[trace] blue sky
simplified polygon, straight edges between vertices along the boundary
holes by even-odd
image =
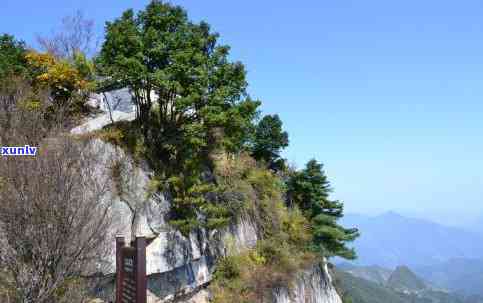
[[[376,213],[389,210],[461,223],[483,212],[482,116],[483,112],[483,1],[385,1],[381,0],[351,1],[179,1],[171,2],[184,6],[193,20],[206,20],[221,34],[223,42],[232,46],[232,58],[243,62],[247,66],[250,95],[263,100],[263,113],[279,113],[290,136],[291,146],[284,152],[287,159],[300,167],[313,156],[323,162],[335,188],[334,197],[345,200],[347,212]],[[118,16],[126,8],[143,8],[147,1],[92,0],[20,1],[3,0],[0,5],[0,32],[8,32],[34,45],[36,33],[49,33],[63,17],[80,8],[88,17],[96,20],[98,31],[102,33],[104,22]]]

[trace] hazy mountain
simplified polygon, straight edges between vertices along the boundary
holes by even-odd
[[[347,215],[341,220],[344,225],[350,227],[354,226],[360,229],[361,237],[354,242],[358,256],[357,265],[378,265],[391,268],[404,264],[408,265],[412,268],[423,266],[435,265],[454,258],[483,258],[483,235],[457,228],[440,225],[427,220],[407,218],[392,212],[373,217],[361,215]]]
[[[434,290],[429,288],[416,291],[399,291],[388,286],[383,285],[358,277],[356,277],[349,273],[340,270],[336,270],[334,276],[340,292],[344,295],[345,302],[358,303],[483,303],[483,299],[479,297],[466,298],[460,295]]]
[[[408,267],[404,266],[398,266],[392,273],[389,277],[386,284],[389,287],[393,289],[405,292],[407,291],[410,292],[414,291],[416,292],[427,288],[426,283],[412,272]]]
[[[342,263],[338,265],[337,264],[337,268],[351,274],[356,277],[364,279],[381,285],[385,285],[392,273],[392,270],[378,266],[356,266],[349,263]]]
[[[338,288],[344,296],[347,302],[358,303],[462,303],[483,303],[483,297],[479,296],[468,297],[463,295],[435,289],[429,286],[428,283],[414,273],[406,266],[402,266],[397,268],[391,272],[387,269],[375,266],[369,267],[359,267],[345,263],[337,267],[334,275]],[[381,269],[385,272],[389,271],[390,275],[386,280],[380,283],[357,276],[361,274],[370,278],[377,276]]]
[[[454,259],[435,265],[419,267],[415,268],[415,272],[426,280],[431,282],[434,285],[447,289],[467,294],[476,294],[483,295],[483,259]]]
[[[408,301],[404,300],[401,295],[390,289],[389,289],[382,285],[354,276],[349,273],[341,271],[337,271],[335,275],[336,282],[341,290],[345,298],[350,298],[350,300],[345,300],[354,303],[407,303]]]

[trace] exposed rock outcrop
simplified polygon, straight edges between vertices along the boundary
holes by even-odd
[[[289,290],[285,288],[275,291],[275,303],[343,303],[334,286],[326,264],[324,265],[315,265],[312,269],[302,272],[294,283],[293,289]]]
[[[208,302],[208,292],[204,288],[211,280],[216,258],[229,252],[237,253],[255,245],[258,239],[256,225],[248,218],[241,218],[224,230],[207,233],[202,231],[185,236],[166,223],[170,204],[169,195],[161,192],[150,193],[150,183],[153,173],[142,163],[135,163],[122,149],[97,139],[92,139],[92,146],[104,160],[98,170],[98,174],[114,174],[111,186],[110,197],[114,202],[111,211],[115,224],[109,232],[112,242],[112,252],[106,268],[103,273],[107,278],[98,295],[105,301],[113,301],[115,262],[115,235],[123,235],[129,241],[139,234],[152,240],[147,249],[148,299],[149,303],[170,301],[200,303]],[[275,291],[276,303],[300,302],[321,303],[342,303],[337,294],[326,266],[317,266],[310,270],[302,272],[291,290],[281,289]],[[117,173],[112,171],[117,166]]]

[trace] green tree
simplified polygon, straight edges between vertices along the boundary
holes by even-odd
[[[136,14],[130,9],[113,22],[108,22],[106,28],[106,37],[97,64],[102,75],[107,76],[103,88],[108,89],[114,87],[128,87],[131,91],[145,137],[151,142],[155,142],[160,157],[168,155],[175,162],[179,162],[179,156],[183,151],[196,152],[208,146],[214,130],[219,129],[223,131],[223,142],[226,147],[233,150],[239,149],[246,139],[246,133],[256,112],[259,102],[246,98],[245,68],[241,63],[228,61],[229,47],[217,44],[218,34],[212,33],[208,24],[204,22],[197,24],[190,22],[185,11],[181,7],[153,0],[145,9]]]
[[[250,99],[246,92],[246,74],[244,66],[239,62],[231,62],[228,58],[230,47],[218,44],[218,34],[212,32],[209,25],[205,22],[197,23],[190,22],[185,11],[181,7],[154,0],[149,3],[145,9],[135,14],[133,10],[126,10],[119,19],[107,23],[105,37],[96,66],[104,80],[100,84],[101,90],[125,87],[130,89],[136,108],[138,128],[142,139],[143,153],[163,181],[167,184],[175,202],[172,208],[171,222],[185,230],[195,226],[200,213],[213,217],[207,219],[209,225],[225,221],[224,211],[213,203],[208,203],[205,198],[206,185],[201,173],[206,170],[211,151],[219,148],[231,152],[239,152],[247,142],[260,102]]]
[[[288,191],[287,191],[290,203],[300,208],[304,214],[310,221],[314,239],[312,246],[313,249],[322,253],[327,257],[338,256],[348,259],[354,259],[356,256],[354,250],[347,247],[346,244],[359,236],[358,230],[354,228],[347,229],[338,224],[337,220],[343,217],[343,203],[339,201],[330,199],[331,186],[323,169],[323,165],[314,160],[310,160],[304,169],[293,174],[287,183]]]
[[[16,40],[12,35],[4,34],[0,36],[0,78],[4,78],[8,76],[17,75],[21,75],[25,70],[26,65],[26,61],[25,57],[26,51],[25,43],[21,41]]]
[[[25,56],[27,63],[28,77],[33,87],[38,90],[48,90],[53,102],[50,111],[61,111],[67,115],[62,119],[70,119],[80,114],[86,113],[89,109],[84,105],[89,93],[94,88],[95,84],[94,77],[89,71],[89,62],[82,53],[76,54],[73,62],[63,59],[58,58],[49,53],[40,53],[33,51],[29,51]]]
[[[283,161],[280,157],[280,153],[282,149],[288,146],[289,142],[288,137],[288,133],[282,130],[282,122],[278,115],[265,115],[256,127],[253,140],[252,155],[256,160],[262,160],[269,164],[272,167],[279,167]]]

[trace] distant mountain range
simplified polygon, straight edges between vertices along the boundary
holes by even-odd
[[[357,277],[365,279],[379,284],[388,280],[393,268],[403,264],[407,265],[418,275],[434,287],[464,294],[475,295],[483,295],[483,235],[465,230],[434,223],[426,220],[408,218],[392,212],[378,216],[348,215],[341,221],[344,226],[354,226],[360,229],[361,237],[353,243],[359,258],[351,264],[353,265],[343,264],[341,268]],[[337,264],[341,260],[333,260]]]
[[[483,303],[483,297],[479,296],[467,296],[438,289],[431,286],[405,266],[398,267],[393,271],[376,266],[359,267],[346,263],[337,266],[335,273],[336,284],[343,295],[346,302],[357,303]]]
[[[417,292],[424,290],[429,286],[420,278],[407,267],[405,266],[398,266],[391,274],[387,280],[386,285],[390,288],[404,293]]]
[[[357,303],[408,303],[402,296],[394,291],[374,282],[357,277],[349,273],[342,271],[336,271],[334,276],[340,292],[344,298],[344,302]]]
[[[392,273],[392,270],[378,266],[374,265],[375,266],[355,266],[350,263],[344,262],[337,265],[337,268],[354,276],[360,278],[382,285],[385,285]]]
[[[414,268],[417,274],[434,285],[440,287],[456,292],[467,294],[478,294],[483,296],[483,259],[452,259],[436,265],[425,266]]]
[[[359,256],[355,264],[362,265],[378,265],[383,267],[392,268],[403,264],[414,268],[437,265],[452,259],[483,259],[483,234],[472,232],[457,228],[444,226],[427,220],[407,218],[393,212],[389,212],[375,217],[349,214],[340,221],[345,226],[359,228],[362,236],[353,243]]]
[[[342,263],[336,266],[339,271],[343,271],[350,274],[355,277],[370,281],[379,285],[388,287],[401,292],[418,292],[425,289],[435,289],[435,288],[418,276],[406,266],[399,266],[392,270],[378,266],[356,266],[349,263]]]

